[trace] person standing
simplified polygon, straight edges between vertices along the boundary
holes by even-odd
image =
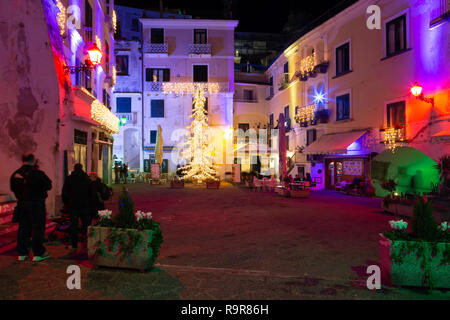
[[[124,181],[124,184],[127,184],[128,171],[128,167],[127,164],[124,164],[122,169]]]
[[[119,184],[120,182],[120,176],[121,170],[117,163],[116,163],[114,168],[115,180],[115,184]]]
[[[80,219],[82,223],[82,231],[84,238],[86,238],[89,221],[89,204],[91,189],[91,182],[87,174],[84,172],[81,164],[77,163],[74,167],[74,171],[66,179],[63,186],[62,195],[62,199],[65,205],[67,205],[69,209],[71,221],[71,253],[75,253],[78,248],[78,237],[79,229],[78,224]]]
[[[50,258],[50,254],[46,250],[43,244],[44,240],[46,220],[46,211],[45,200],[47,197],[47,191],[51,190],[52,186],[52,182],[45,173],[36,167],[36,160],[33,154],[27,154],[22,157],[23,165],[13,173],[10,179],[10,188],[13,192],[18,200],[16,209],[18,213],[18,228],[17,241],[18,261],[25,261],[29,256],[30,243],[34,255],[33,262],[39,262]]]
[[[105,185],[95,172],[90,172],[89,177],[91,182],[90,189],[89,212],[89,226],[92,222],[92,220],[98,218],[98,211],[105,209],[104,201],[108,200],[111,195],[109,188]]]

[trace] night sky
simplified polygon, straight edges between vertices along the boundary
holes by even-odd
[[[270,32],[278,33],[283,31],[283,27],[287,21],[291,11],[298,16],[294,20],[298,29],[310,23],[328,10],[342,3],[354,2],[356,1],[322,0],[317,0],[305,1],[279,0],[275,1],[271,0],[232,0],[233,18],[239,20],[239,25],[237,31]],[[205,18],[224,18],[224,0],[197,0],[193,1],[169,0],[163,0],[163,6],[172,9],[183,9],[194,17]],[[133,0],[115,0],[116,4],[154,10],[159,10],[159,0],[149,0],[145,1]],[[297,14],[303,14],[302,19]]]

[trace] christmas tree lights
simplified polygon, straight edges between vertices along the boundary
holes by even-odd
[[[204,108],[206,99],[203,92],[200,88],[197,88],[193,103],[194,107],[190,118],[193,118],[191,125],[186,128],[190,131],[189,141],[187,142],[187,146],[183,151],[183,157],[189,161],[190,159],[190,163],[182,168],[183,175],[185,180],[193,180],[199,183],[208,180],[218,180],[216,170],[212,163],[212,153],[208,143],[208,138],[207,131],[209,127],[207,120],[208,120],[207,113]]]

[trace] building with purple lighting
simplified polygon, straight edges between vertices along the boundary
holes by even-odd
[[[366,22],[370,15],[366,12],[372,1],[360,0],[292,43],[273,63],[266,72],[270,83],[267,89],[267,99],[272,120],[282,113],[291,120],[286,133],[289,151],[292,156],[290,170],[291,175],[310,173],[318,188],[339,189],[343,181],[352,182],[355,178],[372,185],[377,195],[384,195],[381,185],[384,180],[392,178],[398,182],[398,189],[405,192],[430,192],[432,187],[439,179],[439,173],[434,167],[439,158],[450,153],[450,106],[449,77],[450,71],[449,42],[450,26],[448,22],[449,4],[444,1],[420,1],[414,0],[378,1],[377,5],[381,10],[381,29],[368,29]],[[416,98],[409,89],[417,82],[423,90],[423,95]]]
[[[47,201],[47,208],[50,215],[59,215],[62,186],[65,178],[77,162],[82,164],[85,171],[95,172],[108,184],[111,180],[112,152],[113,139],[111,134],[118,131],[118,119],[109,109],[111,92],[115,82],[114,43],[113,35],[115,26],[114,7],[113,0],[94,1],[90,0],[29,0],[25,1],[11,1],[1,6],[0,21],[8,21],[0,24],[2,39],[0,46],[5,58],[0,61],[0,73],[7,76],[0,83],[0,102],[4,123],[0,130],[2,138],[0,161],[8,166],[8,170],[2,170],[0,174],[0,193],[9,194],[9,177],[13,171],[21,165],[21,154],[31,152],[38,158],[40,168],[45,171],[54,184]]]

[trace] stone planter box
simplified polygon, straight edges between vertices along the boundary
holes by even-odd
[[[380,238],[379,242],[380,246],[380,263],[382,283],[386,285],[409,286],[421,287],[424,286],[424,276],[425,272],[421,266],[422,258],[417,259],[417,248],[403,255],[401,263],[396,263],[392,261],[393,253],[397,252],[404,246],[419,243],[415,241],[392,241],[380,234]],[[446,246],[450,246],[450,243],[437,243],[437,255],[431,258],[431,244],[426,242],[421,242],[425,247],[425,256],[430,258],[428,261],[431,281],[433,282],[433,287],[438,288],[450,288],[450,264],[443,265],[439,266]]]
[[[171,188],[184,188],[184,182],[182,181],[171,181]]]
[[[206,185],[207,189],[219,189],[220,183],[220,181],[213,181],[211,182],[206,182]]]
[[[308,198],[310,194],[310,190],[291,190],[290,192],[290,196],[293,198]]]
[[[383,210],[389,213],[400,216],[412,218],[414,214],[413,207],[413,205],[408,205],[399,203],[391,202],[389,203],[388,203],[387,207],[382,206]],[[439,211],[433,210],[433,215],[437,222],[440,223],[448,220],[448,214]]]
[[[88,229],[88,252],[89,260],[92,265],[109,267],[135,269],[142,271],[149,270],[151,269],[156,261],[157,256],[154,256],[151,245],[155,231],[149,230],[139,231],[135,229],[121,229],[105,227],[90,226]],[[111,248],[112,244],[108,243],[108,235],[110,234],[111,230],[118,231],[119,236],[130,239],[130,235],[135,235],[139,233],[141,234],[139,245],[137,245],[131,254],[127,255],[124,253],[120,252],[119,243],[117,243]]]

